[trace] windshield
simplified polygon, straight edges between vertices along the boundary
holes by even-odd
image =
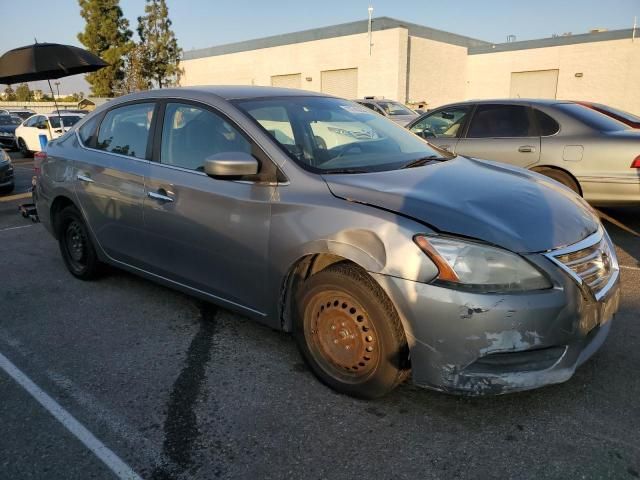
[[[9,113],[12,115],[14,115],[24,120],[25,120],[35,114],[33,113],[35,112],[25,111],[13,111]]]
[[[18,118],[13,117],[8,115],[0,115],[0,125],[3,126],[8,126],[19,125],[22,121]]]
[[[583,105],[572,103],[561,103],[555,105],[558,109],[566,113],[590,127],[596,130],[603,132],[622,130],[630,128],[623,123],[622,123],[604,114]]]
[[[64,127],[71,127],[81,119],[81,116],[76,116],[66,115],[61,117],[56,116],[49,117],[50,125],[51,123],[52,128],[60,128],[60,117],[62,120]]]
[[[317,97],[278,97],[268,99],[238,100],[233,103],[249,115],[271,135],[294,160],[305,168],[321,173],[355,173],[398,169],[415,160],[427,158],[441,158],[449,154],[435,148],[409,131],[356,103],[335,98]]]
[[[416,115],[416,113],[411,110],[400,103],[388,101],[389,102],[377,102],[377,104],[386,114],[390,116],[403,115]]]

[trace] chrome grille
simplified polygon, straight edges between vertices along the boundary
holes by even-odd
[[[586,239],[574,245],[561,249],[549,252],[547,256],[557,263],[566,271],[581,285],[589,289],[598,300],[603,296],[618,275],[618,263],[611,242],[607,235],[601,227],[597,232]]]

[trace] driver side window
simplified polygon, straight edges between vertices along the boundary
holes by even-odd
[[[470,110],[471,106],[458,106],[441,109],[426,116],[410,128],[412,132],[424,138],[453,138],[458,136],[462,125]]]

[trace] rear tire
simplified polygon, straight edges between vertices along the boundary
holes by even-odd
[[[76,277],[83,280],[89,280],[97,278],[102,271],[102,265],[98,258],[87,227],[82,216],[75,206],[70,205],[64,208],[59,214],[56,220],[59,245],[62,256],[65,264],[70,273]]]
[[[24,158],[28,158],[32,156],[33,156],[33,152],[29,150],[28,149],[24,139],[20,138],[18,138],[18,148],[23,156]]]
[[[575,192],[576,194],[581,195],[580,187],[576,181],[568,174],[560,170],[552,168],[541,168],[534,171],[553,179],[567,187]]]
[[[403,328],[395,308],[380,286],[365,272],[351,264],[341,261],[311,276],[301,287],[297,296],[294,335],[300,351],[313,372],[321,381],[338,392],[360,398],[371,399],[380,397],[388,393],[405,380],[409,373],[408,347]]]

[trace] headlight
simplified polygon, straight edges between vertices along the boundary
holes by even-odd
[[[439,274],[436,281],[443,285],[481,292],[508,292],[538,290],[553,287],[548,279],[535,267],[519,255],[502,249],[478,243],[450,238],[416,235],[413,240],[431,259],[439,269]]]

